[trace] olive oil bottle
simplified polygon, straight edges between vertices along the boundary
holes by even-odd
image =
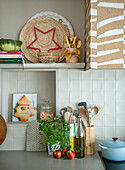
[[[84,132],[82,127],[82,123],[81,116],[78,116],[77,124],[75,133],[74,144],[75,157],[78,158],[84,158],[85,154],[84,156]]]

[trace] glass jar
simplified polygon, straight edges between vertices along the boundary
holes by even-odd
[[[49,100],[43,100],[41,104],[40,113],[40,118],[43,120],[49,120],[51,119],[47,117],[50,116],[52,119],[53,122],[54,118],[54,111],[52,106],[50,105]]]

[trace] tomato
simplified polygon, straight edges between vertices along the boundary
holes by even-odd
[[[74,159],[75,155],[76,154],[72,151],[71,150],[67,151],[66,155],[68,159]]]
[[[61,152],[62,151],[58,150],[53,152],[53,156],[58,159],[61,157]]]
[[[66,155],[67,149],[63,149],[62,153],[61,151],[61,156],[64,157]]]

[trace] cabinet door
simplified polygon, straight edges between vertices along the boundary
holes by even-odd
[[[125,68],[125,1],[123,0],[89,0],[91,1],[86,0],[86,12],[85,33],[86,33],[85,37],[86,49],[85,47],[86,53],[86,69],[93,68],[97,69],[98,68]]]

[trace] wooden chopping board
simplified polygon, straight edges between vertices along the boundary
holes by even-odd
[[[0,145],[3,143],[6,137],[7,131],[7,126],[3,117],[0,115]]]

